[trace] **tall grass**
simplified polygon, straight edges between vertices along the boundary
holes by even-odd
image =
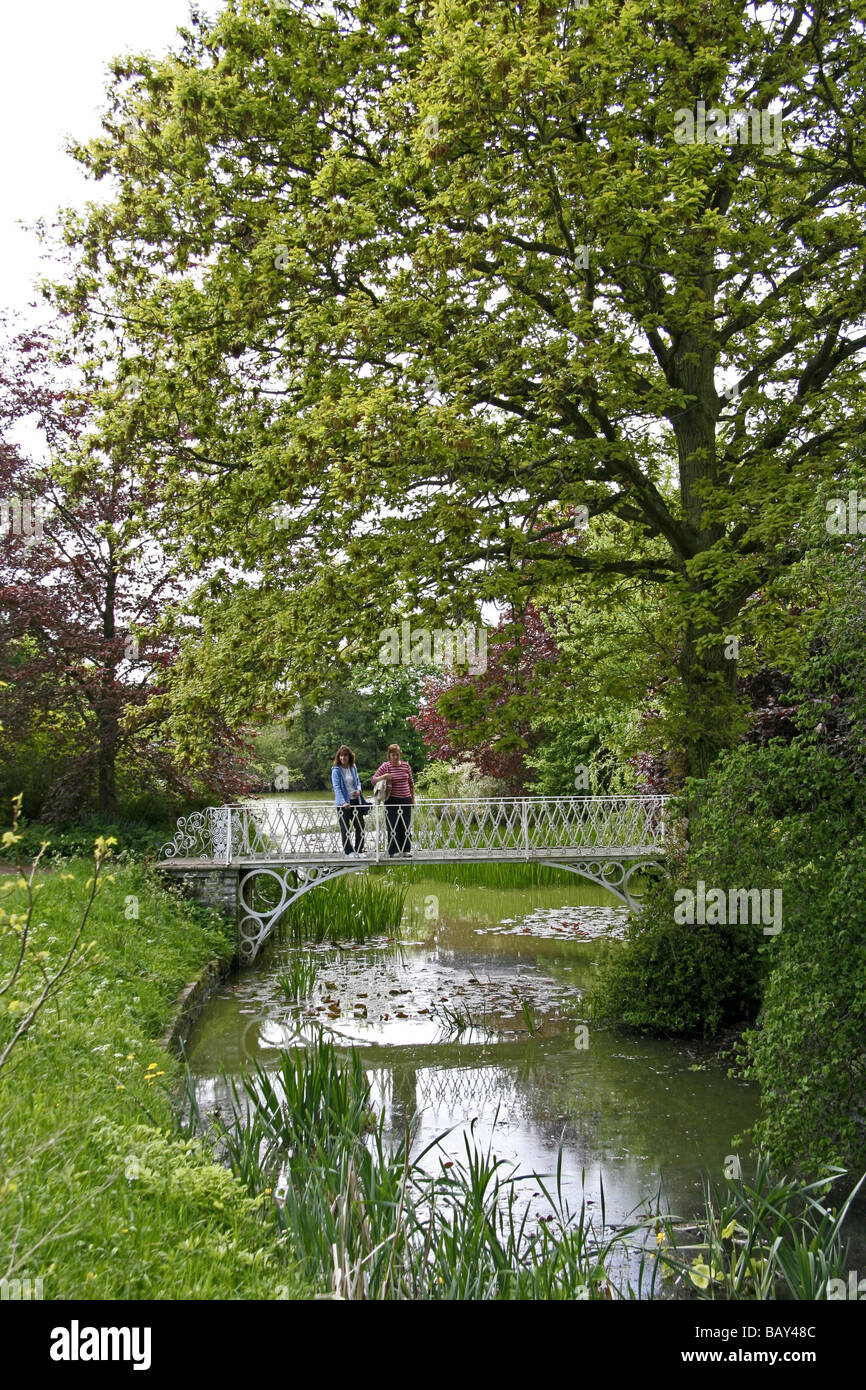
[[[843,1243],[842,1228],[851,1205],[866,1177],[862,1178],[837,1212],[826,1204],[828,1177],[809,1182],[796,1179],[774,1180],[767,1153],[759,1152],[754,1181],[732,1180],[723,1187],[714,1181],[704,1183],[705,1216],[699,1224],[699,1240],[693,1244],[677,1243],[677,1231],[669,1221],[662,1235],[671,1246],[661,1252],[662,1263],[684,1289],[701,1300],[771,1299],[814,1300],[826,1298],[829,1279],[844,1277],[847,1267],[847,1245]],[[843,1178],[843,1170],[835,1169],[829,1176]]]
[[[838,1213],[825,1206],[826,1178],[812,1183],[772,1180],[768,1156],[760,1154],[756,1181],[706,1189],[706,1209],[696,1245],[678,1244],[673,1218],[648,1215],[614,1231],[607,1227],[603,1191],[599,1220],[582,1205],[574,1212],[563,1197],[561,1147],[554,1181],[512,1174],[503,1160],[465,1135],[463,1155],[429,1173],[422,1165],[441,1140],[411,1158],[409,1133],[396,1146],[386,1142],[383,1113],[375,1114],[358,1053],[341,1061],[331,1043],[321,1038],[309,1049],[281,1053],[277,1073],[256,1069],[231,1088],[233,1118],[219,1122],[222,1145],[235,1174],[256,1197],[268,1196],[275,1221],[299,1259],[304,1277],[320,1295],[344,1299],[579,1299],[655,1297],[666,1278],[669,1293],[690,1298],[813,1300],[826,1297],[828,1279],[843,1276],[846,1254],[840,1233],[854,1193]],[[549,1208],[543,1219],[530,1221],[526,1184],[544,1195]],[[632,1270],[619,1284],[616,1270]]]
[[[173,1096],[181,1067],[158,1043],[172,1015],[179,992],[215,957],[230,960],[235,945],[232,924],[160,885],[137,865],[119,864],[100,876],[85,935],[95,943],[56,1006],[49,1001],[0,1076],[0,1278],[43,1277],[46,1300],[270,1299],[304,1291],[290,1253],[276,1243],[258,1204],[205,1145],[178,1134]],[[16,980],[15,996],[22,1006],[37,995],[74,940],[95,867],[91,855],[43,876],[31,933],[35,955]],[[0,878],[0,907],[7,916],[26,912],[26,894],[13,877],[7,889]],[[18,954],[18,934],[0,927],[0,979]],[[0,1052],[22,1014],[0,1010]]]
[[[466,887],[477,886],[505,891],[562,886],[574,886],[579,880],[569,871],[547,867],[539,862],[517,863],[502,862],[438,864],[434,862],[400,867],[401,879],[407,882],[430,880],[454,882]]]
[[[574,1215],[562,1198],[561,1156],[553,1191],[538,1177],[518,1179],[505,1170],[505,1162],[466,1138],[464,1155],[431,1175],[422,1164],[435,1145],[410,1159],[409,1134],[393,1148],[385,1139],[383,1114],[375,1115],[358,1053],[341,1062],[331,1042],[321,1039],[307,1051],[282,1052],[277,1073],[267,1073],[259,1066],[232,1088],[233,1119],[219,1130],[231,1168],[254,1194],[273,1193],[274,1220],[289,1237],[305,1277],[322,1296],[359,1299],[566,1299],[612,1297],[611,1259],[625,1252],[630,1236],[647,1231],[645,1220],[611,1233],[596,1225],[584,1206]],[[530,1224],[520,1185],[542,1186],[550,1205],[549,1220]],[[641,1255],[640,1278],[655,1267]]]
[[[353,940],[361,942],[372,936],[399,936],[407,886],[373,878],[366,874],[338,879],[306,893],[292,905],[281,920],[282,933],[295,941]]]
[[[287,967],[276,975],[276,984],[286,999],[292,1002],[296,1002],[308,997],[312,992],[318,973],[318,967],[310,954],[292,956]]]

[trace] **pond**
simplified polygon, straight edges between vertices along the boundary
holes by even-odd
[[[281,1048],[305,1045],[321,1028],[338,1043],[358,1048],[390,1133],[401,1136],[413,1115],[417,1116],[416,1151],[449,1130],[439,1149],[426,1157],[431,1167],[463,1153],[465,1135],[528,1174],[553,1175],[561,1145],[563,1186],[573,1208],[585,1199],[591,1212],[605,1207],[607,1224],[621,1225],[649,1204],[687,1218],[700,1211],[704,1173],[721,1179],[737,1140],[758,1117],[757,1088],[730,1078],[716,1046],[642,1039],[581,1024],[581,994],[624,928],[625,912],[610,895],[580,880],[552,874],[549,886],[507,889],[459,885],[460,867],[421,879],[422,870],[389,869],[389,882],[408,881],[402,939],[307,947],[318,967],[312,993],[300,1004],[288,1004],[276,980],[299,947],[274,939],[257,962],[229,981],[208,1006],[189,1041],[188,1055],[202,1113],[226,1102],[229,1079],[255,1059],[268,1068]],[[548,1206],[536,1183],[524,1187],[531,1214],[541,1216]]]

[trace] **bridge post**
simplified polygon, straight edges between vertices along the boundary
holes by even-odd
[[[529,839],[527,799],[524,797],[521,802],[521,813],[524,855],[526,860],[529,861]]]

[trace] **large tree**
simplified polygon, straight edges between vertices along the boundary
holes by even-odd
[[[134,445],[116,446],[110,454],[86,446],[87,390],[60,386],[45,334],[20,334],[0,350],[0,722],[5,746],[0,788],[7,796],[24,790],[27,813],[68,818],[93,809],[104,815],[156,800],[162,807],[210,796],[232,800],[250,785],[243,768],[247,742],[222,719],[217,705],[201,705],[199,719],[207,752],[195,765],[178,758],[157,700],[181,644],[183,623],[167,632],[167,618],[181,607],[185,589],[168,562],[157,534],[147,528],[148,497],[134,466]],[[19,443],[25,425],[34,445],[50,448],[50,460],[35,458]]]
[[[755,5],[738,0],[483,4],[476,0],[354,0],[326,5],[232,0],[216,21],[195,17],[174,56],[118,60],[102,137],[77,153],[94,176],[117,179],[117,197],[66,224],[79,270],[58,296],[85,340],[104,320],[120,321],[146,365],[145,390],[105,430],[134,429],[201,571],[202,641],[187,657],[185,689],[233,691],[239,708],[270,686],[299,688],[330,662],[335,632],[362,651],[397,614],[473,621],[483,599],[515,604],[579,575],[598,604],[609,582],[666,583],[678,678],[676,733],[696,774],[734,734],[737,672],[728,641],[803,552],[803,526],[821,479],[838,473],[862,438],[866,291],[863,0]]]

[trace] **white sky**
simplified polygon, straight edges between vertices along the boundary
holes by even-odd
[[[52,272],[33,233],[16,225],[19,221],[30,223],[41,217],[51,224],[59,206],[79,206],[107,194],[110,185],[87,182],[79,166],[63,151],[66,137],[88,138],[99,133],[99,117],[108,83],[107,63],[119,53],[146,50],[158,55],[173,47],[177,27],[187,22],[189,10],[188,0],[35,0],[29,2],[4,7],[2,45],[0,49],[0,120],[2,159],[0,174],[0,308],[33,315],[26,307],[38,298],[33,287],[37,279]],[[200,7],[210,14],[222,7],[218,0],[204,0]]]

